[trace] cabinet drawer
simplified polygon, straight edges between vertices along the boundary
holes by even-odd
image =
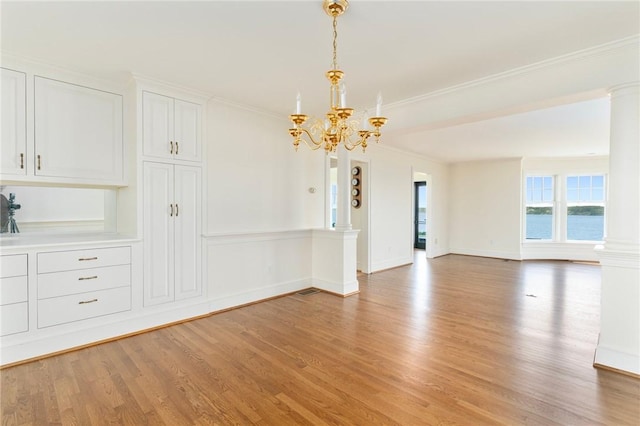
[[[130,264],[130,247],[121,247],[79,250],[54,252],[38,253],[37,264],[39,274],[44,273],[64,271],[89,268],[93,268],[126,264]]]
[[[38,328],[48,327],[59,324],[101,316],[118,312],[126,311],[131,309],[131,294],[130,287],[123,287],[52,298],[42,300],[38,300]]]
[[[43,274],[38,274],[38,299],[48,298],[80,293],[84,293],[98,290],[102,290],[130,285],[130,265],[120,265],[107,267],[84,269]]]
[[[8,305],[0,306],[0,336],[3,336],[20,332],[24,332],[28,330],[28,302],[23,302],[21,303],[16,303]]]
[[[28,301],[28,282],[26,274],[25,276],[21,276],[8,278],[0,278],[0,305],[4,305]]]
[[[11,277],[16,276],[27,275],[27,257],[26,253],[21,255],[14,255],[0,256],[0,278]]]

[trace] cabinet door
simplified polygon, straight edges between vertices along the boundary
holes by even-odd
[[[201,270],[200,266],[201,246],[200,236],[201,210],[201,171],[199,167],[175,166],[174,172],[176,213],[175,220],[175,282],[176,300],[197,296],[201,294]]]
[[[81,182],[110,183],[123,182],[122,96],[115,94],[36,76],[35,80],[35,110],[34,114],[35,132],[35,174],[40,176],[76,178]]]
[[[174,218],[175,210],[173,198],[173,165],[145,162],[143,166],[144,181],[143,192],[143,233],[144,263],[143,270],[144,292],[144,305],[147,306],[174,301]]]
[[[2,68],[1,73],[1,122],[0,169],[2,174],[21,175],[26,175],[26,74]]]
[[[183,160],[196,161],[200,161],[201,157],[201,146],[200,142],[201,136],[201,119],[200,106],[196,104],[176,99],[174,104],[175,128],[175,141],[176,145],[175,158]]]
[[[167,158],[173,158],[175,149],[174,140],[174,102],[173,98],[168,97],[149,92],[143,92],[143,106],[143,154],[146,156],[169,159]]]

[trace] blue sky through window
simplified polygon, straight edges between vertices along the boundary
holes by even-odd
[[[567,176],[567,202],[571,203],[590,202],[604,202],[604,175],[593,175],[591,176]]]
[[[530,176],[526,178],[526,188],[527,204],[542,203],[551,203],[553,200],[553,178],[550,176]]]

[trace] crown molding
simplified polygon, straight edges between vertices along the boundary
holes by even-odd
[[[542,69],[557,65],[592,57],[596,57],[608,54],[616,50],[640,44],[640,34],[580,50],[552,58],[547,59],[527,65],[459,84],[395,102],[388,103],[385,108],[392,109],[407,106],[427,100],[475,87],[481,86],[503,80],[532,73]]]
[[[288,119],[280,114],[271,111],[256,107],[246,104],[230,100],[216,96],[211,96],[208,101],[216,103],[220,105],[234,108],[239,109],[253,113],[261,115],[266,117],[278,119],[284,122],[288,122]]]
[[[20,71],[38,75],[43,74],[43,76],[56,79],[63,79],[72,80],[77,83],[84,84],[104,90],[119,93],[123,92],[127,85],[129,80],[128,73],[123,73],[123,77],[111,79],[99,77],[72,69],[64,67],[32,57],[15,54],[11,52],[0,50],[0,66],[7,68],[16,68]],[[27,68],[26,70],[19,68]]]
[[[151,77],[135,72],[131,72],[130,75],[135,82],[140,84],[153,86],[166,91],[187,94],[204,102],[205,102],[213,96],[210,94],[194,88],[173,83]]]

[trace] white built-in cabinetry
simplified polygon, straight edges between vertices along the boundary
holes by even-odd
[[[0,256],[0,336],[3,336],[27,331],[29,327],[28,318],[28,287],[27,254],[20,254],[18,255]]]
[[[122,96],[116,94],[36,76],[35,81],[35,110],[34,114],[35,136],[35,174],[39,176],[60,177],[81,179],[85,182],[106,182],[123,180]]]
[[[182,300],[201,295],[201,269],[202,171],[200,142],[201,128],[201,105],[142,90],[142,109],[143,159],[142,163],[143,203],[144,305],[149,306]]]
[[[2,174],[13,175],[26,175],[26,170],[27,153],[26,146],[27,141],[26,134],[26,73],[2,68],[1,73],[1,103],[1,127],[0,166]]]
[[[2,68],[2,125],[0,182],[14,184],[48,184],[95,186],[120,186],[125,185],[123,133],[123,95],[82,85],[70,83],[32,73]]]
[[[201,121],[200,105],[147,91],[142,91],[143,100],[142,104],[143,112],[143,156],[164,159],[170,159],[190,161],[201,161]]]
[[[37,253],[37,306],[38,328],[42,328],[130,310],[131,306],[131,246],[95,248]]]

